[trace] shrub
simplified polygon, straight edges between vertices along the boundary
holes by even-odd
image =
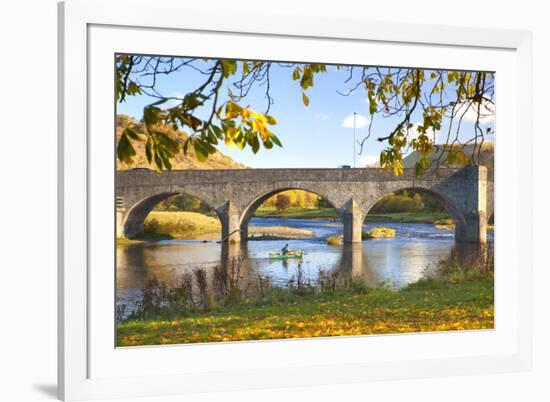
[[[396,233],[395,229],[388,228],[384,227],[376,227],[367,232],[363,232],[362,234],[362,238],[373,239],[394,238]]]
[[[275,206],[278,210],[284,210],[290,207],[290,199],[287,195],[283,194],[278,194],[276,199]]]
[[[343,243],[343,236],[339,235],[341,236],[328,236],[326,240],[328,245],[335,246],[341,246]]]

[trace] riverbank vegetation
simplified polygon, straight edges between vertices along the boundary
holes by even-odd
[[[175,212],[161,211],[152,211],[147,217],[144,224],[144,238],[152,239],[164,237],[167,238],[193,239],[201,237],[206,238],[212,238],[220,235],[221,225],[218,218],[209,216],[196,212],[179,211]]]
[[[152,241],[166,239],[216,239],[220,237],[221,233],[221,224],[219,220],[216,216],[210,216],[198,212],[176,211],[152,211],[147,217],[144,224],[144,233],[136,240],[130,240],[123,238],[117,240],[117,244],[125,244],[137,241]],[[311,230],[281,226],[257,227],[249,226],[249,236],[250,240],[291,239],[310,238],[314,236],[314,232]]]
[[[337,235],[339,236],[328,236],[326,240],[328,245],[335,246],[339,246],[343,245],[343,236],[341,235]]]
[[[357,335],[494,328],[493,261],[464,267],[453,261],[442,263],[437,272],[416,283],[395,291],[385,284],[372,289],[342,273],[321,271],[316,281],[305,280],[299,269],[285,287],[272,286],[267,277],[258,276],[253,282],[242,283],[247,280],[240,270],[241,262],[233,260],[227,268],[216,267],[210,277],[204,269],[198,268],[191,273],[184,274],[180,285],[171,289],[154,278],[147,284],[141,304],[130,314],[120,305],[117,314],[117,346],[125,346],[311,337],[346,335]]]
[[[308,219],[331,220],[338,220],[339,218],[338,212],[333,208],[313,208],[291,207],[284,210],[279,210],[274,207],[264,207],[262,206],[256,210],[254,216],[262,218],[272,218],[295,219]]]
[[[249,240],[266,240],[275,239],[279,240],[283,239],[295,239],[312,238],[314,235],[314,231],[306,229],[288,227],[284,226],[277,226],[263,227],[249,226],[248,231]]]
[[[453,230],[455,229],[455,225],[453,220],[449,218],[445,218],[447,219],[441,219],[434,222],[434,226],[436,229],[445,230]]]
[[[290,208],[284,211],[278,211],[274,208],[259,208],[254,216],[264,218],[304,219],[332,220],[337,221],[340,217],[335,209],[331,208],[307,209],[309,208]],[[370,223],[379,222],[414,223],[434,223],[439,220],[444,219],[448,219],[448,214],[445,212],[430,212],[421,211],[417,212],[404,212],[382,213],[369,213],[365,220]]]
[[[394,238],[397,230],[385,227],[375,227],[370,230],[362,233],[362,238],[365,239],[379,239]]]

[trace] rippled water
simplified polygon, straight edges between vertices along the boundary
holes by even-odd
[[[384,226],[396,229],[396,237],[392,239],[366,240],[360,244],[335,247],[326,245],[326,236],[342,234],[342,223],[317,220],[262,218],[253,218],[250,224],[254,226],[285,226],[313,230],[316,235],[311,239],[250,241],[237,245],[223,246],[215,241],[199,241],[169,240],[153,243],[121,245],[117,247],[117,303],[132,306],[139,297],[148,280],[154,277],[171,285],[178,284],[182,274],[198,267],[209,269],[233,257],[240,256],[244,258],[244,271],[247,276],[268,275],[272,283],[284,286],[296,274],[299,264],[306,278],[315,280],[320,270],[345,270],[371,287],[386,282],[398,288],[419,280],[428,272],[436,267],[439,261],[447,259],[454,250],[461,259],[474,258],[478,248],[470,246],[455,246],[453,231],[437,230],[430,224],[382,223],[365,226],[365,231],[374,226]],[[288,242],[290,250],[299,249],[306,252],[302,259],[274,260],[267,258],[270,252],[279,251]]]

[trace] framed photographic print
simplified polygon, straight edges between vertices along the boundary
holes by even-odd
[[[530,282],[531,278],[531,159],[531,36],[527,32],[369,22],[360,20],[330,21],[298,16],[253,15],[232,18],[203,8],[191,10],[176,1],[71,1],[60,4],[60,129],[59,396],[65,400],[170,394],[525,370],[531,366]]]

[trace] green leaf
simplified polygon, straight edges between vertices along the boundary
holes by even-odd
[[[252,150],[255,155],[258,151],[260,147],[260,144],[257,136],[255,134],[252,140]]]
[[[237,69],[237,64],[236,60],[223,60],[221,61],[222,69],[222,73],[224,78],[226,78],[235,73]]]
[[[209,126],[207,132],[208,140],[211,144],[216,145],[218,144],[218,139],[213,129],[213,125]]]
[[[127,87],[126,92],[128,95],[132,95],[141,94],[141,89],[134,81],[130,81]]]
[[[156,102],[155,102],[148,106],[157,106],[163,104],[169,100],[165,98],[166,99],[161,99]]]
[[[179,152],[180,148],[180,143],[177,141],[173,139],[163,132],[155,131],[156,138],[158,139],[158,144],[157,146],[162,148],[166,150],[169,154],[173,155]]]
[[[277,124],[277,120],[275,119],[276,118],[270,115],[266,115],[265,118],[266,116],[267,122],[271,125],[275,125]]]
[[[184,96],[183,103],[184,107],[189,110],[197,108],[198,106],[202,106],[204,103],[201,99],[200,94],[196,93],[190,93]]]
[[[151,164],[153,157],[153,145],[152,140],[150,136],[148,136],[145,150],[146,156],[149,164]]]
[[[270,139],[272,142],[280,147],[282,147],[282,145],[279,139],[275,134],[271,133],[270,138]]]
[[[309,105],[309,99],[305,93],[303,91],[302,93],[302,100],[304,105],[307,106]]]
[[[143,119],[147,127],[149,127],[160,122],[161,120],[162,110],[157,107],[153,104],[145,107],[143,113]]]
[[[127,127],[126,129],[125,127],[124,133],[129,137],[135,140],[141,141],[142,140],[138,133],[132,128],[131,127]]]
[[[213,130],[215,134],[218,139],[223,139],[223,131],[220,127],[215,125],[211,125],[211,127]]]
[[[208,154],[199,141],[194,141],[193,143],[195,154],[198,160],[201,161],[205,161],[207,158]]]
[[[184,154],[188,154],[189,151],[189,147],[192,141],[190,136],[184,143],[183,146],[183,150]]]
[[[159,154],[157,153],[155,153],[154,158],[155,164],[155,168],[157,172],[161,172],[163,169],[163,165],[162,160]]]
[[[125,132],[123,132],[117,146],[117,156],[119,160],[125,163],[129,164],[132,162],[133,158],[136,154],[136,152],[128,137]]]

